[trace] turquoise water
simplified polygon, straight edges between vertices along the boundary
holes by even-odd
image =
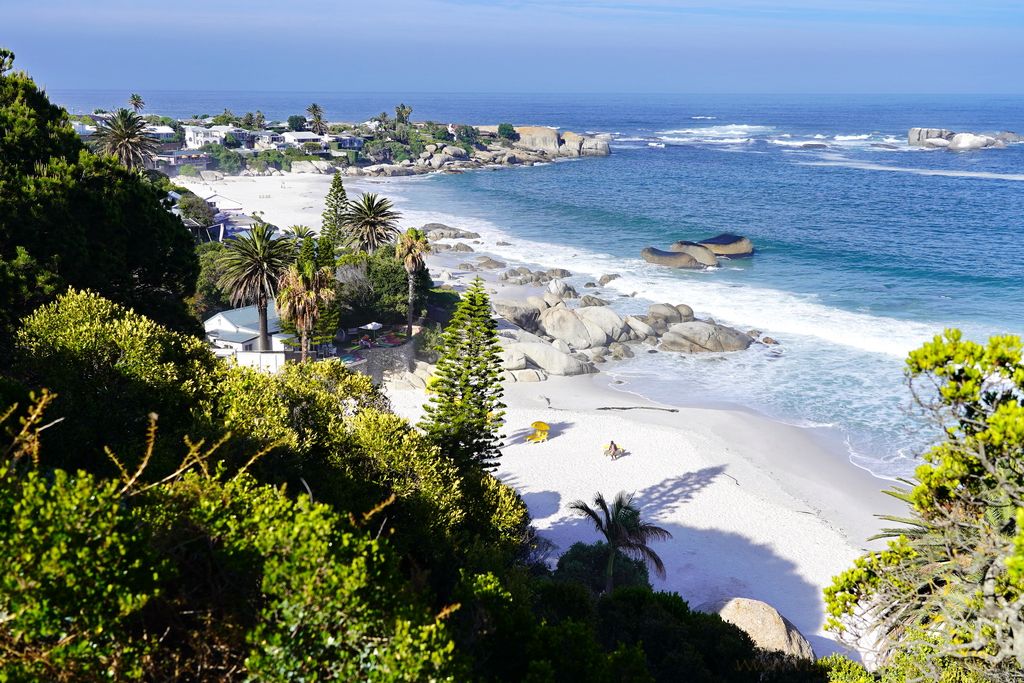
[[[444,121],[531,123],[612,135],[612,156],[537,167],[433,177],[396,185],[399,204],[419,216],[487,230],[514,244],[501,252],[526,263],[570,268],[578,284],[610,271],[624,275],[604,291],[637,296],[615,300],[622,312],[642,312],[650,301],[688,303],[701,315],[773,336],[783,344],[717,358],[658,354],[603,368],[635,391],[673,403],[727,402],[742,405],[796,425],[832,425],[846,441],[853,461],[883,476],[907,474],[928,434],[915,414],[902,372],[906,353],[946,327],[957,326],[978,340],[997,333],[1024,333],[1024,144],[966,153],[912,149],[905,144],[908,127],[923,126],[972,131],[1024,130],[1024,97],[561,96],[199,93],[146,93],[151,110],[173,115],[261,108],[271,117],[284,117],[316,99],[333,119],[362,120],[402,99],[414,104],[414,117]],[[642,263],[640,249],[730,231],[750,236],[759,251],[752,259],[727,262],[720,269],[699,273],[677,272]],[[80,111],[116,104],[122,93],[55,93],[55,100]]]

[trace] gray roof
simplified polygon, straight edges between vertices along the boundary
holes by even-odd
[[[208,333],[210,337],[227,342],[240,343],[244,343],[255,339],[259,336],[250,332],[233,332],[221,330],[216,330]]]

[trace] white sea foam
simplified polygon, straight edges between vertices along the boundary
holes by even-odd
[[[714,120],[718,118],[715,116],[708,116],[699,115],[695,116],[690,116],[691,120]]]
[[[877,163],[862,162],[846,159],[826,159],[819,161],[795,162],[801,165],[825,167],[838,167],[872,171],[880,171],[906,173],[928,176],[963,178],[1024,182],[1024,174],[1019,174],[973,171],[963,171],[939,169],[931,169],[891,166]]]
[[[697,136],[703,138],[741,137],[769,133],[775,129],[770,126],[739,124],[725,124],[713,126],[695,127],[659,131],[658,135],[678,135]]]
[[[686,137],[670,136],[664,136],[658,139],[664,142],[679,144],[721,144],[725,145],[742,144],[746,144],[752,142],[752,138],[738,137],[704,137],[690,136]]]
[[[810,140],[803,140],[781,139],[774,138],[776,139],[769,139],[766,141],[770,144],[787,147],[797,147],[797,148],[814,141]]]
[[[855,135],[837,135],[833,137],[837,141],[861,141],[870,139],[872,136],[872,134],[859,134]]]

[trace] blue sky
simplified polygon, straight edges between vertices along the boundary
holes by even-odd
[[[526,92],[850,93],[1024,93],[1024,0],[377,0],[369,3],[350,0],[252,0],[155,2],[151,0],[0,0],[0,43],[15,50],[18,64],[49,89],[196,90]]]

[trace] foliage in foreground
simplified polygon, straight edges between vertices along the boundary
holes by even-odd
[[[110,157],[101,157],[89,152],[71,128],[66,111],[54,105],[26,74],[18,72],[0,72],[0,352],[9,353],[9,342],[19,319],[70,287],[90,289],[164,323],[183,329],[194,329],[184,301],[194,290],[198,269],[191,236],[177,217],[169,213],[163,205],[164,192]]]
[[[38,449],[38,431],[50,396],[44,395],[18,427],[11,429],[11,410],[5,418],[13,443],[0,463],[0,514],[9,524],[0,538],[0,608],[6,616],[0,627],[0,674],[13,680],[180,679],[350,680],[387,681],[450,680],[453,647],[443,622],[430,616],[405,585],[388,550],[363,523],[356,523],[306,496],[290,499],[282,490],[260,485],[245,471],[210,470],[212,452],[193,447],[173,476],[144,485],[144,465],[136,472],[123,471],[121,479],[100,479],[83,471],[43,470],[47,451]],[[148,433],[152,450],[155,425]]]
[[[925,679],[943,670],[962,669],[969,676],[1019,676],[1024,663],[1024,511],[1024,365],[1019,337],[993,337],[986,346],[963,340],[959,331],[950,331],[910,354],[907,371],[921,403],[942,427],[945,437],[926,453],[912,488],[894,492],[911,507],[907,519],[891,519],[903,525],[891,531],[888,547],[858,559],[853,567],[836,578],[826,594],[833,629],[853,642],[866,637],[878,638],[878,647],[885,662],[911,658]]]

